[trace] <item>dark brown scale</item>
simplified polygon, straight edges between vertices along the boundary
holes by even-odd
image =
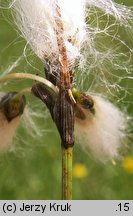
[[[93,108],[94,104],[94,102],[91,96],[84,93],[81,93],[79,98],[77,99],[77,103],[78,103],[85,109],[89,109]]]
[[[79,106],[81,105],[76,105],[75,110],[75,114],[76,118],[80,119],[81,120],[85,120],[86,119],[86,115],[84,114],[83,109]]]
[[[10,121],[16,117],[22,114],[24,110],[26,102],[25,96],[23,96],[19,98],[15,98],[15,95],[18,93],[14,92],[9,92],[11,93],[7,93],[2,99],[1,102],[1,106],[0,108],[4,113],[8,121]]]
[[[94,106],[94,102],[92,98],[92,97],[84,93],[80,93],[80,95],[77,99],[76,102],[77,102],[75,106],[75,116],[80,119],[83,120],[87,119],[86,118],[86,115],[84,111],[84,110],[88,110],[88,112],[91,112],[94,116],[95,112]]]

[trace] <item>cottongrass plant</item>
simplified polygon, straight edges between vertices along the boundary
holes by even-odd
[[[6,81],[10,79],[29,78],[37,81],[30,90],[33,94],[44,102],[50,111],[51,116],[57,127],[61,138],[62,156],[62,199],[72,199],[72,151],[75,140],[84,148],[88,151],[97,159],[104,163],[109,160],[112,160],[119,157],[119,150],[124,143],[126,138],[127,115],[122,112],[119,108],[108,101],[104,95],[88,92],[84,93],[81,89],[85,80],[83,78],[87,79],[93,75],[97,80],[101,79],[109,92],[114,95],[112,89],[116,83],[111,83],[105,78],[112,75],[114,79],[119,78],[118,74],[111,72],[111,69],[115,71],[120,70],[125,71],[130,79],[131,51],[130,45],[125,42],[118,34],[120,28],[131,35],[131,22],[132,8],[114,2],[110,0],[71,0],[15,0],[10,2],[9,6],[12,10],[13,17],[16,24],[21,33],[21,36],[25,38],[27,43],[35,53],[42,61],[44,65],[46,79],[36,75],[24,73],[10,74],[1,77],[0,81]],[[106,37],[105,44],[101,44],[99,37]],[[119,50],[123,45],[126,51],[120,54]],[[110,40],[111,46],[106,45],[106,40]],[[6,8],[5,2],[0,6]],[[97,45],[97,39],[99,39],[99,43]],[[104,19],[108,20],[105,23]]]

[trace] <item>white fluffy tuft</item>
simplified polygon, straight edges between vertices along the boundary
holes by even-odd
[[[31,110],[30,107],[26,106],[23,114],[16,117],[10,121],[9,122],[2,111],[0,113],[0,150],[2,150],[8,148],[10,144],[12,144],[15,139],[16,137],[17,139],[17,134],[16,132],[17,128],[21,123],[21,127],[24,128],[25,131],[27,131],[29,137],[29,135],[34,138],[42,136],[42,135],[44,131],[42,132],[36,123],[35,118],[43,117],[43,115],[36,113]],[[23,139],[24,142],[27,142],[25,141],[27,140]],[[2,97],[2,92],[1,95]],[[4,93],[3,94],[4,96]]]
[[[7,146],[11,143],[16,131],[16,129],[20,121],[21,117],[19,116],[15,118],[9,122],[8,121],[3,113],[4,112],[0,112],[0,150],[6,148],[7,148]]]
[[[79,143],[93,154],[95,158],[103,162],[105,162],[112,159],[117,157],[119,154],[119,150],[123,142],[125,126],[125,119],[123,113],[116,107],[112,104],[101,97],[99,96],[95,96],[93,97],[94,101],[94,104],[95,114],[93,114],[89,111],[85,110],[86,118],[85,120],[81,120],[77,118],[76,119],[75,130],[75,134],[76,138]]]
[[[132,21],[131,17],[132,15],[132,8],[125,6],[121,4],[118,4],[111,0],[64,0],[12,0],[11,5],[15,12],[14,15],[16,23],[21,32],[23,36],[36,54],[43,62],[45,57],[46,58],[53,62],[58,59],[58,46],[57,44],[55,16],[56,14],[55,9],[56,2],[60,6],[62,18],[64,29],[63,37],[66,45],[67,50],[67,54],[69,62],[69,66],[75,67],[78,62],[83,72],[85,70],[88,62],[87,72],[89,73],[96,69],[100,70],[101,74],[103,70],[105,71],[107,63],[111,64],[116,69],[128,70],[128,61],[126,64],[118,60],[123,56],[129,60],[131,54],[131,48],[129,44],[128,44],[123,37],[122,39],[117,32],[121,25],[125,32],[132,37],[132,29],[130,24]],[[100,39],[96,39],[101,37],[105,37],[105,41],[110,37],[110,41],[108,45],[106,43],[101,45]],[[128,51],[125,53],[120,53],[118,47],[120,47],[122,46]],[[97,8],[103,11],[102,16],[98,12]],[[111,48],[109,44],[115,41],[116,43]],[[107,16],[105,19],[100,18],[104,15]],[[94,16],[93,21],[91,21],[91,16]],[[100,24],[103,23],[103,26]]]
[[[80,54],[81,45],[84,40],[85,34],[85,15],[84,17],[85,0],[76,0],[76,5],[74,1],[69,0],[65,1],[59,0],[58,1],[54,0],[17,0],[13,3],[13,7],[15,10],[16,16],[16,20],[18,27],[27,41],[31,46],[35,53],[43,60],[47,58],[52,61],[57,58],[58,54],[58,50],[56,34],[55,28],[55,18],[56,14],[55,10],[55,6],[57,2],[60,7],[61,11],[62,19],[64,27],[64,35],[63,35],[67,50],[69,62],[73,62]],[[72,40],[73,42],[68,41]]]

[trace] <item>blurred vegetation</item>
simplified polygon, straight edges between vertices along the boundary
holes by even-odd
[[[20,125],[17,131],[17,136],[14,140],[13,146],[6,152],[0,153],[0,199],[61,199],[61,158],[60,139],[54,124],[51,119],[49,114],[46,109],[45,105],[32,96],[27,96],[28,105],[39,115],[40,113],[44,114],[44,118],[37,120],[41,129],[44,129],[42,137],[37,137],[37,133],[33,139],[29,133],[28,128],[26,132]],[[95,161],[84,152],[79,146],[75,144],[73,158],[74,173],[73,184],[73,199],[92,199],[96,200],[103,199],[133,199],[133,147],[131,146],[123,161],[117,161],[115,166],[111,162],[104,166]],[[25,41],[19,35],[16,31],[12,23],[8,22],[11,20],[8,11],[1,9],[0,16],[0,71],[2,72],[18,58],[18,57],[23,55],[23,49],[25,45]],[[31,72],[36,74],[42,72],[43,76],[43,63],[30,51],[26,54],[28,58],[22,58],[20,65],[15,68],[15,71],[22,72]],[[31,81],[14,81],[6,85],[2,85],[0,88],[2,90],[11,91],[18,90],[32,83]],[[131,6],[131,1],[128,0],[123,2]],[[121,84],[128,86],[127,80]],[[131,101],[131,93],[126,99]],[[129,111],[130,113],[132,111],[130,106]],[[28,64],[29,60],[32,67]],[[116,1],[120,3],[122,1]]]

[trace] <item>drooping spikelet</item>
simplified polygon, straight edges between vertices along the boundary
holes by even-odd
[[[112,159],[117,157],[119,155],[119,151],[124,141],[125,135],[124,136],[125,133],[126,123],[124,114],[115,106],[111,103],[100,96],[93,96],[94,105],[92,110],[88,108],[88,109],[84,107],[81,108],[84,115],[84,118],[80,118],[82,119],[76,117],[75,122],[75,134],[77,141],[81,144],[83,148],[87,149],[95,158],[103,162],[105,162]]]
[[[20,123],[21,117],[23,113],[25,105],[25,97],[23,96],[19,98],[15,98],[16,93],[6,93],[0,92],[0,149],[2,149],[6,147],[11,143],[16,131],[16,129],[19,123]]]

